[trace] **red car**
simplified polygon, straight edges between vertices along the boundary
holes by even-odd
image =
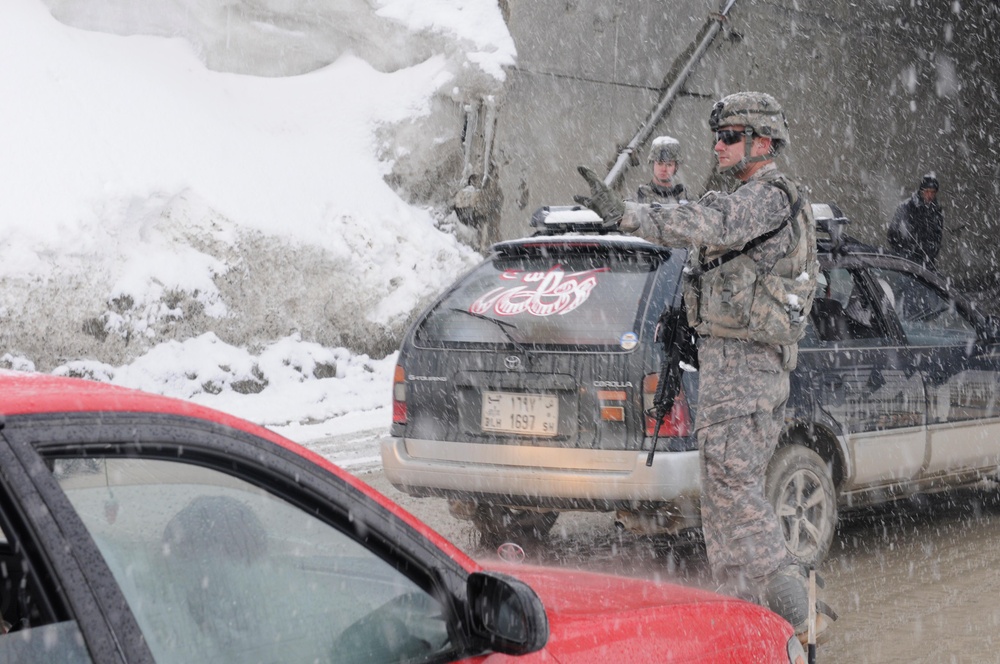
[[[190,403],[88,381],[0,371],[0,605],[7,632],[0,636],[0,661],[135,663],[453,662],[805,662],[804,651],[787,623],[762,607],[700,590],[641,580],[530,566],[483,567],[375,490],[306,449],[252,423]]]

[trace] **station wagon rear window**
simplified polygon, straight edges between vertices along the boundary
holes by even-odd
[[[571,248],[555,245],[522,247],[514,254],[504,254],[484,263],[469,275],[434,308],[419,326],[414,337],[418,345],[437,347],[478,345],[503,346],[596,346],[628,350],[640,333],[641,307],[662,258],[655,254],[602,247]]]

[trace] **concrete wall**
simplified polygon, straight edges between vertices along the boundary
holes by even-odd
[[[681,176],[694,192],[704,191],[714,166],[707,120],[713,101],[730,92],[748,88],[770,92],[786,107],[793,144],[781,158],[781,166],[808,187],[813,201],[837,201],[854,220],[850,233],[881,245],[892,210],[928,170],[938,173],[946,216],[946,238],[939,268],[965,282],[995,272],[996,214],[1000,202],[997,103],[1000,92],[1000,11],[992,0],[965,0],[961,4],[934,0],[896,0],[805,2],[798,0],[737,0],[721,32],[652,136],[669,133],[682,141],[685,155]],[[503,202],[495,237],[523,236],[530,213],[540,205],[568,203],[586,188],[574,169],[582,163],[606,174],[621,147],[630,141],[658,101],[665,76],[719,6],[715,0],[509,0],[509,26],[518,48],[518,69],[511,74],[497,122],[495,153]],[[649,177],[644,145],[637,166],[627,173],[622,189],[627,196]]]

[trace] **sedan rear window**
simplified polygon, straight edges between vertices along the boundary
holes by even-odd
[[[521,247],[519,253],[496,256],[482,264],[453,289],[423,320],[416,331],[415,339],[418,345],[436,347],[475,345],[628,347],[628,340],[638,337],[641,306],[662,258],[656,254],[603,247],[571,248],[556,246]]]

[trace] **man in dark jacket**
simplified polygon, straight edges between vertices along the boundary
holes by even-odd
[[[909,198],[898,206],[887,232],[887,241],[889,246],[895,253],[933,269],[941,247],[944,222],[942,209],[937,200],[939,185],[937,178],[932,174],[927,174],[923,178],[919,187]]]

